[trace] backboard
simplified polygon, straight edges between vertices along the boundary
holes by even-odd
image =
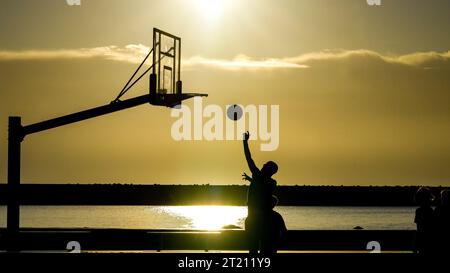
[[[181,38],[178,37],[158,29],[154,27],[153,34],[153,50],[154,48],[153,57],[153,72],[157,78],[156,94],[177,94],[177,85],[176,83],[180,81],[181,47]]]
[[[197,94],[193,93],[183,94],[181,76],[181,38],[156,28],[153,28],[153,68],[152,73],[150,76],[150,103],[156,105],[162,105],[172,107],[181,104],[181,101],[196,96],[208,96],[205,94]]]

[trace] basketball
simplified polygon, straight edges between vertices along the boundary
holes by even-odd
[[[243,113],[242,107],[236,104],[232,104],[234,105],[229,105],[227,109],[227,117],[231,120],[236,121],[240,119],[242,117]]]

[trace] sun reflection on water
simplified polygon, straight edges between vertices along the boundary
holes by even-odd
[[[221,229],[227,225],[234,225],[243,228],[243,224],[246,216],[247,216],[247,208],[244,206],[166,206],[161,208],[165,212],[177,217],[185,218],[189,224],[184,227],[189,228],[211,230]]]

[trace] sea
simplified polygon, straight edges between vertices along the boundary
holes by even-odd
[[[21,206],[20,223],[22,227],[49,228],[115,228],[138,229],[184,229],[219,230],[225,227],[243,228],[248,209],[244,206]],[[295,230],[350,230],[357,226],[370,230],[410,230],[415,229],[414,220],[415,207],[332,207],[310,206],[279,206],[274,209],[281,214],[288,229]],[[0,227],[6,227],[6,206],[0,206]]]

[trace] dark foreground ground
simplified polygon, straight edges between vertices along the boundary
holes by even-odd
[[[241,230],[204,231],[198,230],[146,230],[112,229],[39,229],[27,228],[21,230],[17,237],[11,240],[7,236],[5,229],[0,230],[0,249],[6,250],[11,245],[18,250],[33,251],[43,251],[68,252],[67,248],[72,249],[68,243],[74,241],[78,243],[82,251],[159,251],[163,252],[170,251],[243,251],[247,249],[245,232]],[[381,252],[412,252],[414,244],[415,231],[399,230],[290,230],[279,250],[292,251],[315,251],[368,252],[378,245]]]
[[[427,257],[411,253],[415,232],[398,230],[382,231],[371,230],[325,231],[289,231],[288,238],[281,247],[282,251],[275,255],[249,255],[246,251],[245,237],[243,230],[227,230],[216,232],[210,232],[191,230],[128,230],[106,229],[22,229],[14,244],[15,250],[4,250],[8,241],[5,237],[5,230],[0,230],[1,240],[0,261],[2,272],[95,272],[262,272],[391,272],[395,271],[402,272],[430,272],[445,265],[447,258],[440,256]],[[368,251],[368,242],[378,241],[382,253]]]
[[[0,233],[0,263],[5,272],[61,272],[65,271],[76,272],[253,272],[391,272],[420,272],[422,267],[427,272],[432,272],[447,260],[440,256],[426,257],[412,253],[415,231],[392,230],[386,231],[359,230],[337,231],[327,230],[321,231],[297,230],[289,231],[288,238],[281,247],[282,251],[275,255],[249,255],[246,251],[245,235],[243,230],[228,230],[212,232],[193,230],[130,230],[108,229],[21,229],[19,236],[11,240],[6,237],[4,228]],[[382,253],[371,252],[368,248],[369,242],[378,242]]]
[[[218,272],[335,272],[440,272],[446,265],[441,263],[446,257],[426,257],[409,254],[366,254],[322,253],[318,254],[306,253],[283,253],[272,256],[253,256],[241,253],[134,253],[83,253],[79,254],[19,253],[0,254],[3,269],[8,272],[128,272]]]

